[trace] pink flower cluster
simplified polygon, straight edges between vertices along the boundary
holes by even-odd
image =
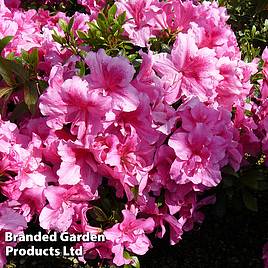
[[[131,259],[125,257],[124,251],[139,255],[145,254],[152,245],[147,235],[153,232],[156,237],[163,238],[169,226],[170,243],[174,244],[181,240],[183,232],[191,230],[196,222],[202,222],[204,216],[199,210],[202,206],[215,202],[214,197],[201,198],[204,191],[219,184],[221,180],[221,169],[229,164],[236,172],[240,167],[245,153],[258,154],[261,150],[268,155],[267,116],[268,65],[267,48],[262,56],[264,61],[262,95],[263,105],[256,111],[254,104],[245,104],[245,99],[251,92],[250,76],[257,71],[257,61],[246,63],[242,61],[234,34],[227,22],[226,10],[216,4],[205,1],[201,4],[196,4],[191,1],[172,0],[168,1],[140,0],[116,1],[119,14],[125,10],[129,19],[124,26],[125,34],[136,46],[147,47],[148,52],[140,52],[142,62],[138,72],[126,57],[110,57],[102,48],[95,53],[88,48],[84,62],[91,72],[78,77],[76,63],[79,59],[68,50],[60,47],[52,38],[52,29],[62,34],[58,22],[60,18],[70,20],[63,12],[51,17],[47,11],[24,11],[18,8],[18,2],[0,0],[0,38],[9,35],[15,36],[2,55],[12,52],[19,55],[22,49],[29,51],[33,48],[38,48],[40,59],[38,68],[48,82],[48,87],[39,99],[39,114],[25,119],[17,125],[6,120],[0,119],[0,190],[7,200],[0,207],[0,234],[7,230],[17,233],[23,231],[34,216],[38,217],[40,226],[46,230],[67,231],[71,233],[81,233],[85,232],[104,233],[108,241],[101,243],[84,243],[84,255],[82,261],[98,257],[109,260],[117,266],[131,263]],[[88,215],[97,202],[103,203],[103,189],[111,189],[110,198],[116,198],[118,206],[113,208],[120,216],[103,228],[91,224]],[[87,30],[87,21],[93,20],[100,9],[105,5],[105,1],[84,1],[77,1],[86,6],[91,14],[74,14],[74,30]],[[155,53],[150,50],[149,39],[161,35],[165,29],[177,36],[170,53]],[[6,243],[1,242],[0,268],[5,264],[3,252]],[[244,112],[249,109],[259,116],[257,120],[247,117]],[[262,126],[265,134],[258,132],[258,126]],[[232,119],[232,109],[237,111]],[[253,144],[254,150],[249,152]],[[179,103],[179,109],[174,108]]]

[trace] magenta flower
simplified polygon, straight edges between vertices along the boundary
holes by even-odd
[[[118,266],[130,263],[130,260],[125,259],[123,256],[124,249],[128,250],[139,255],[144,255],[148,250],[151,244],[150,241],[146,235],[146,233],[151,233],[154,228],[154,222],[152,218],[142,219],[136,219],[136,215],[131,211],[127,210],[122,211],[124,219],[121,223],[116,224],[111,228],[104,231],[104,233],[107,239],[113,242],[112,251],[115,255],[113,261]]]
[[[219,59],[218,66],[220,73],[223,78],[218,85],[216,89],[217,95],[216,99],[220,106],[224,107],[229,110],[231,110],[233,105],[237,106],[246,99],[250,92],[252,86],[250,82],[250,78],[252,73],[257,73],[257,66],[254,62],[252,63],[246,63],[240,60],[231,60],[227,57],[223,57]]]
[[[82,207],[81,204],[85,204],[90,200],[94,199],[91,194],[87,192],[86,188],[84,188],[80,185],[76,185],[71,187],[49,186],[45,189],[44,194],[49,204],[44,207],[41,212],[39,216],[40,226],[47,230],[55,230],[61,232],[67,231],[71,225],[74,218],[78,212],[76,208],[83,209],[83,205]]]
[[[165,96],[165,100],[170,104],[174,103],[182,97],[185,96],[198,96],[202,102],[203,101],[213,100],[216,95],[215,88],[222,78],[219,73],[216,67],[217,59],[214,51],[208,48],[198,49],[194,39],[190,34],[179,33],[170,55],[166,53],[162,53],[154,55],[153,60],[154,64],[154,68],[165,84],[166,88]]]
[[[152,36],[152,29],[148,23],[149,19],[148,14],[151,9],[155,8],[154,4],[155,0],[134,0],[126,1],[120,0],[116,2],[118,10],[118,15],[126,11],[126,16],[128,20],[123,26],[130,39],[134,44],[142,47],[146,46],[149,40],[150,36]]]
[[[91,193],[92,195],[96,194],[97,189],[101,182],[101,178],[99,174],[97,174],[97,164],[92,153],[88,150],[83,147],[82,144],[76,144],[70,141],[66,142],[60,142],[58,149],[58,153],[60,156],[62,161],[60,167],[57,172],[57,174],[59,177],[59,185],[75,185],[81,182],[82,184],[86,185],[88,193]]]
[[[76,76],[63,82],[63,67],[53,67],[50,77],[50,85],[45,93],[40,98],[40,109],[44,116],[48,116],[47,122],[48,126],[57,130],[62,128],[64,124],[71,123],[71,133],[81,138],[87,133],[92,134],[96,133],[102,129],[102,122],[105,117],[105,113],[110,109],[111,101],[110,97],[105,97],[88,85],[88,82]]]
[[[136,110],[139,104],[139,99],[137,91],[134,87],[130,84],[133,78],[135,72],[134,67],[130,65],[129,61],[122,57],[117,57],[113,58],[106,55],[104,50],[100,49],[97,53],[90,52],[85,60],[90,69],[90,75],[87,76],[86,79],[93,90],[99,94],[104,97],[110,97],[112,100],[112,108],[116,110],[122,110],[128,112]]]
[[[0,267],[3,268],[6,262],[6,258],[5,249],[6,246],[10,246],[14,247],[16,246],[16,242],[5,242],[5,232],[8,231],[13,233],[14,234],[23,234],[23,230],[27,228],[27,223],[23,215],[20,214],[9,206],[9,204],[5,202],[0,204]]]
[[[229,160],[229,151],[235,151],[239,161],[241,161],[242,157],[237,146],[233,140],[235,136],[232,123],[226,111],[220,110],[218,111],[206,106],[198,101],[198,99],[193,99],[181,109],[181,114],[182,125],[170,138],[168,143],[174,150],[177,157],[171,167],[170,175],[172,179],[181,184],[184,184],[191,181],[195,184],[202,184],[209,187],[217,185],[221,179],[221,175],[220,168],[227,164]]]
[[[262,72],[264,76],[264,79],[261,92],[262,94],[262,98],[264,99],[268,97],[268,47],[266,47],[262,55],[262,58],[264,62],[263,70]]]

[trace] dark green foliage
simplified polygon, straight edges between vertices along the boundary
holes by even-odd
[[[105,9],[101,12],[99,14],[96,22],[88,22],[89,28],[88,32],[77,31],[78,35],[83,42],[84,45],[89,45],[93,51],[97,51],[101,48],[105,49],[106,53],[111,56],[124,55],[129,54],[128,51],[133,49],[133,45],[131,43],[123,34],[124,31],[123,26],[126,21],[126,14],[125,12],[116,17],[115,16],[117,10],[116,5],[112,5],[109,9]]]
[[[219,4],[226,7],[230,17],[228,22],[231,26],[235,33],[241,50],[243,59],[248,62],[252,61],[255,57],[260,56],[262,52],[268,43],[268,0],[220,0]]]
[[[55,14],[58,12],[63,12],[67,14],[68,16],[72,16],[75,12],[87,13],[84,7],[78,4],[76,0],[71,0],[53,1],[49,1],[41,0],[37,1],[31,0],[23,0],[21,5],[23,9],[27,10],[30,9],[40,9],[49,10],[51,14]]]
[[[0,55],[0,82],[2,79],[5,83],[0,89],[0,101],[2,101],[0,112],[4,118],[7,114],[7,106],[13,93],[18,93],[19,91],[23,91],[24,98],[24,102],[17,105],[14,110],[10,117],[11,120],[16,121],[18,115],[21,119],[21,116],[29,111],[34,114],[39,95],[47,85],[44,81],[38,79],[37,74],[37,68],[39,60],[38,53],[38,49],[34,49],[30,52],[22,51],[21,57],[15,57],[14,54],[10,54],[5,58]],[[7,37],[0,40],[0,47],[2,51],[12,38],[13,37]]]
[[[75,32],[72,28],[73,24],[73,17],[69,23],[61,19],[59,20],[59,24],[64,33],[64,36],[62,36],[55,31],[53,33],[53,39],[60,44],[61,44],[62,48],[66,48],[72,51],[73,54],[78,55],[82,58],[85,54],[83,48],[89,46],[92,51],[97,51],[101,48],[105,50],[107,55],[113,56],[117,56],[119,55],[128,57],[130,61],[134,61],[138,56],[138,52],[133,45],[123,33],[124,31],[123,26],[126,21],[126,14],[125,12],[116,16],[117,9],[115,5],[107,5],[99,14],[97,19],[93,22],[88,22],[89,30],[85,32],[79,30]]]

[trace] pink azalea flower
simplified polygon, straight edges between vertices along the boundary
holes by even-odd
[[[131,136],[126,137],[121,143],[116,135],[112,134],[97,137],[92,141],[91,150],[95,156],[95,158],[100,164],[98,167],[98,171],[104,176],[108,178],[110,183],[116,183],[116,189],[119,190],[119,183],[123,187],[129,200],[133,199],[133,194],[131,191],[131,187],[140,186],[144,183],[146,184],[144,180],[152,166],[153,160],[154,147],[147,144],[139,139],[135,132]]]
[[[164,53],[157,54],[153,56],[154,68],[159,76],[160,76],[167,85],[167,88],[165,94],[165,99],[168,104],[174,103],[183,96],[198,96],[202,102],[203,101],[213,100],[216,95],[215,88],[222,78],[219,74],[219,72],[216,68],[217,59],[215,57],[215,52],[212,50],[207,48],[199,49],[198,48],[193,37],[188,34],[179,33],[176,41],[172,50],[171,55]]]
[[[132,212],[128,210],[123,210],[122,212],[125,219],[120,223],[116,224],[111,228],[104,231],[104,234],[107,239],[113,242],[112,251],[115,255],[113,261],[118,266],[130,263],[130,260],[124,259],[123,254],[124,248],[136,254],[140,255],[144,255],[148,250],[151,244],[149,239],[147,238],[146,233],[151,233],[154,228],[154,222],[152,218],[142,219],[136,219],[136,215]]]
[[[219,60],[218,65],[220,73],[224,79],[220,82],[216,89],[217,95],[216,99],[219,104],[227,109],[231,111],[233,105],[239,105],[239,103],[244,101],[249,94],[252,87],[250,82],[250,78],[251,74],[257,72],[257,65],[254,63],[247,64],[240,60],[235,60],[231,61],[228,57],[223,57]]]
[[[78,136],[78,138],[82,138],[85,133],[96,133],[102,129],[102,121],[105,117],[105,113],[110,109],[110,98],[103,96],[88,85],[88,82],[76,76],[71,79],[63,80],[63,67],[53,67],[50,77],[50,85],[45,93],[40,98],[40,109],[44,116],[48,116],[47,122],[48,126],[57,130],[62,129],[63,125],[66,124],[71,123],[71,133]]]
[[[71,225],[76,212],[76,206],[81,207],[81,203],[86,203],[94,198],[80,185],[77,185],[72,187],[49,186],[45,189],[44,194],[49,203],[48,205],[43,208],[39,216],[40,226],[47,230],[55,230],[61,232],[67,231]]]
[[[66,142],[60,142],[58,148],[58,153],[60,156],[62,161],[59,170],[56,172],[59,177],[59,185],[75,185],[81,182],[83,184],[87,187],[87,191],[93,195],[96,194],[97,189],[101,182],[101,177],[97,173],[97,164],[93,156],[90,151],[86,149],[80,144],[76,144],[70,141]]]
[[[21,2],[20,0],[4,0],[5,5],[9,8],[18,8],[20,6]]]
[[[267,46],[263,52],[262,57],[262,58],[264,62],[264,64],[262,72],[264,76],[264,79],[261,92],[262,94],[262,98],[265,99],[268,97],[268,48]]]
[[[11,208],[10,208],[4,203],[3,202],[0,206],[0,230],[14,230],[15,233],[21,231],[27,227],[27,223],[24,217],[15,211]]]
[[[135,71],[132,65],[130,65],[129,61],[122,57],[117,57],[113,58],[106,55],[104,50],[100,49],[97,53],[91,52],[87,55],[86,60],[85,60],[90,69],[90,74],[86,78],[92,89],[99,94],[109,99],[109,96],[112,100],[112,105],[113,109],[118,110],[122,110],[128,112],[136,110],[139,104],[139,99],[137,91],[134,87],[130,84],[133,78]]]
[[[207,47],[215,50],[217,57],[220,58],[226,56],[233,60],[234,59],[240,59],[241,56],[235,35],[231,28],[227,23],[228,17],[227,12],[225,7],[220,7],[216,1],[212,3],[207,1],[199,5],[196,6],[196,15],[192,22],[190,31],[193,31],[199,48]]]
[[[157,232],[156,236],[160,238],[163,238],[164,234],[165,236],[166,230],[165,223],[168,223],[170,228],[170,244],[173,245],[174,245],[180,241],[183,233],[183,224],[175,218],[175,217],[165,213],[166,214],[162,214],[161,212],[161,214],[154,217],[156,224],[156,226],[160,226],[160,230]]]
[[[182,125],[170,138],[168,143],[174,150],[177,157],[171,167],[170,175],[172,179],[181,184],[184,184],[191,181],[195,184],[202,184],[209,187],[215,186],[220,182],[221,178],[220,168],[228,163],[228,149],[231,148],[236,151],[240,162],[242,158],[238,149],[232,144],[232,140],[234,137],[230,117],[226,114],[226,111],[218,111],[208,107],[201,103],[197,99],[193,100],[180,109],[181,113]],[[229,127],[225,128],[227,124]]]
[[[170,168],[176,157],[173,149],[167,145],[161,145],[163,146],[159,147],[155,154],[154,163],[154,168],[150,171],[149,176],[149,177],[151,181],[150,185],[150,189],[154,194],[159,195],[160,195],[162,187],[168,188],[170,183],[172,188],[174,189],[173,183],[170,181],[169,174]]]
[[[144,53],[141,50],[140,54],[142,57],[142,64],[141,64],[139,72],[136,77],[132,82],[132,85],[140,92],[147,94],[150,100],[150,102],[154,104],[158,99],[160,97],[163,90],[160,85],[161,85],[161,82],[159,78],[155,74],[153,67],[152,52],[149,50],[148,54]]]
[[[142,47],[146,46],[149,40],[151,33],[151,29],[148,23],[147,13],[153,8],[154,0],[132,0],[128,1],[120,0],[116,2],[118,10],[118,15],[126,11],[126,16],[128,20],[123,26],[130,39],[134,44]]]
[[[40,214],[41,211],[46,204],[46,199],[44,195],[44,191],[45,187],[37,187],[28,188],[23,191],[18,200],[19,203],[27,206],[29,210],[28,214],[28,218],[27,221],[29,221],[32,217],[34,215],[37,213]]]
[[[172,32],[186,32],[190,26],[190,22],[193,21],[196,15],[196,6],[190,1],[172,0],[174,1],[160,2],[156,2],[155,4],[157,7],[152,8],[148,16],[149,20],[148,23],[152,28],[154,33],[159,34],[161,30],[166,29]]]
[[[0,267],[3,268],[6,262],[6,258],[5,249],[6,246],[10,246],[15,247],[16,243],[14,242],[5,242],[5,232],[8,231],[13,233],[14,234],[22,234],[23,230],[27,228],[27,223],[24,217],[17,212],[11,208],[9,207],[7,203],[1,203],[0,206]]]
[[[112,119],[113,124],[109,126],[105,131],[110,132],[117,133],[115,132],[121,133],[123,137],[118,139],[123,140],[128,135],[132,136],[132,130],[136,130],[135,131],[140,140],[143,141],[150,143],[148,144],[153,144],[157,141],[159,137],[159,133],[153,128],[153,122],[152,111],[150,107],[149,99],[145,94],[140,94],[140,103],[135,111],[127,112],[122,111],[118,112],[114,112],[116,117]]]
[[[103,49],[96,52],[82,45],[81,40],[77,40],[79,47],[88,51],[85,60],[87,75],[78,76],[77,62],[82,59],[54,41],[52,35],[53,29],[64,35],[58,19],[71,20],[65,13],[59,12],[52,17],[48,11],[19,10],[20,0],[0,0],[0,39],[11,34],[13,38],[3,51],[2,57],[14,52],[16,56],[21,54],[22,49],[29,51],[38,47],[39,63],[37,67],[39,79],[48,80],[48,86],[39,99],[39,110],[35,115],[16,120],[17,125],[6,120],[11,114],[4,101],[0,100],[4,115],[0,120],[0,158],[1,194],[8,200],[0,205],[0,268],[5,264],[4,250],[7,243],[3,242],[5,230],[18,234],[23,232],[27,225],[35,216],[39,217],[39,225],[46,230],[67,231],[71,233],[104,233],[107,239],[104,243],[80,243],[75,246],[84,246],[84,255],[79,259],[84,262],[95,258],[105,259],[117,266],[132,264],[132,260],[124,257],[124,251],[143,256],[152,246],[147,234],[155,231],[157,237],[162,238],[169,229],[170,244],[176,244],[181,240],[183,232],[191,230],[196,222],[201,223],[205,217],[200,208],[215,201],[214,195],[202,199],[201,194],[210,187],[216,187],[221,180],[221,169],[229,164],[236,172],[247,160],[242,158],[247,152],[253,157],[268,153],[268,47],[264,51],[262,57],[264,64],[262,73],[265,78],[260,83],[262,96],[249,103],[244,100],[253,93],[250,76],[257,71],[257,58],[251,64],[242,61],[235,34],[227,23],[228,17],[226,10],[215,2],[182,0],[141,0],[115,1],[117,16],[125,11],[127,20],[124,24],[124,33],[135,46],[148,47],[140,51],[141,63],[137,72],[126,56],[109,57]],[[111,211],[126,205],[121,220],[108,226],[104,223],[101,228],[88,219],[88,212],[98,203],[106,202],[106,193],[109,200],[115,198],[118,204],[111,203]],[[75,13],[73,27],[75,40],[77,36],[77,30],[87,31],[91,20],[96,18],[100,10],[108,4],[105,0],[79,0],[78,4],[84,5],[89,14]],[[149,38],[154,37],[170,38],[177,37],[169,53],[158,53],[149,50]],[[23,100],[23,92],[16,92],[10,99],[17,107]],[[43,0],[45,4],[60,4],[58,0]],[[266,265],[268,259],[265,245],[263,256]],[[114,212],[105,210],[109,218]],[[5,87],[5,81],[0,81],[0,87]],[[248,111],[254,116],[246,116]]]
[[[79,258],[79,260],[85,263],[86,263],[87,260],[93,260],[99,257],[102,259],[112,259],[112,252],[111,250],[112,246],[112,242],[110,241],[105,241],[107,242],[93,243],[95,242],[86,243],[82,243],[84,253],[82,257]]]
[[[24,11],[16,10],[10,10],[6,8],[3,11],[0,7],[1,20],[0,29],[0,39],[8,35],[14,36],[11,42],[6,46],[4,50],[4,54],[6,55],[11,52],[13,52],[18,55],[20,54],[22,49],[28,51],[34,48],[39,48],[41,45],[42,37],[40,33],[41,29],[40,29],[39,25],[34,22],[33,18],[36,14],[35,10]],[[16,6],[15,1],[13,1]]]
[[[99,12],[102,8],[104,8],[106,2],[104,1],[106,0],[78,0],[78,4],[80,4],[84,6],[87,10],[88,11],[90,12],[91,16],[92,19],[96,18]]]
[[[260,138],[256,136],[256,133],[255,133],[258,128],[258,126],[254,121],[252,117],[248,117],[245,115],[245,111],[246,112],[244,107],[237,106],[234,121],[234,126],[238,129],[240,129],[239,142],[243,149],[243,154],[248,153],[254,156],[257,156],[260,152]]]

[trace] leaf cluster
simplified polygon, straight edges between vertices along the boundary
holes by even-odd
[[[123,35],[124,30],[123,27],[126,21],[126,11],[116,16],[117,8],[115,4],[110,7],[110,8],[102,10],[98,15],[96,21],[88,23],[89,28],[87,32],[77,31],[78,36],[82,40],[84,45],[89,45],[93,51],[97,51],[101,48],[105,49],[105,50],[108,55],[115,56],[121,54],[125,55],[128,51],[133,49],[133,46],[126,36]]]
[[[54,30],[53,31],[52,36],[55,42],[59,43],[62,47],[63,49],[67,48],[68,49],[75,55],[80,56],[82,60],[84,59],[83,56],[84,56],[82,51],[79,48],[79,46],[77,38],[72,28],[74,23],[74,17],[73,17],[69,20],[68,24],[64,19],[59,19],[59,23],[58,21],[60,27],[63,31],[64,32],[64,36],[62,36]]]
[[[102,48],[106,51],[106,55],[115,56],[121,55],[129,57],[130,60],[134,60],[137,56],[137,54],[135,50],[133,45],[124,34],[123,26],[127,20],[126,19],[126,12],[121,13],[117,17],[117,8],[115,4],[111,6],[107,5],[99,14],[96,20],[88,23],[88,30],[84,31],[78,30],[75,33],[73,29],[74,18],[70,19],[69,23],[68,23],[62,19],[59,20],[59,25],[63,32],[64,32],[64,36],[62,36],[54,30],[52,36],[55,41],[61,45],[63,49],[66,48],[70,50],[74,55],[79,55],[82,60],[85,53],[84,49],[89,46],[92,51],[97,51]]]
[[[0,77],[2,81],[0,89],[0,100],[2,100],[3,104],[1,107],[1,113],[4,117],[8,111],[5,110],[13,93],[16,93],[22,90],[24,98],[24,102],[16,106],[11,117],[13,120],[18,115],[22,116],[23,112],[27,112],[27,110],[34,114],[39,95],[41,94],[42,90],[46,87],[46,83],[38,78],[37,73],[37,66],[39,61],[38,50],[34,49],[30,52],[23,51],[20,57],[14,56],[14,53],[10,53],[6,58],[1,56],[0,57]],[[0,54],[6,45],[11,41],[12,37],[8,36],[0,40]]]
[[[77,3],[77,0],[65,0],[59,1],[51,0],[53,1],[37,0],[39,1],[33,0],[26,0],[22,1],[21,6],[24,10],[35,9],[35,10],[42,9],[50,11],[51,15],[53,15],[59,12],[63,12],[67,14],[65,15],[71,16],[76,12],[85,13],[87,13],[86,12],[85,8]]]
[[[267,45],[268,41],[268,0],[218,0],[219,4],[226,7],[230,17],[228,22],[231,26],[235,33],[241,50],[243,59],[248,62],[252,61],[256,57],[260,56],[262,52]]]

